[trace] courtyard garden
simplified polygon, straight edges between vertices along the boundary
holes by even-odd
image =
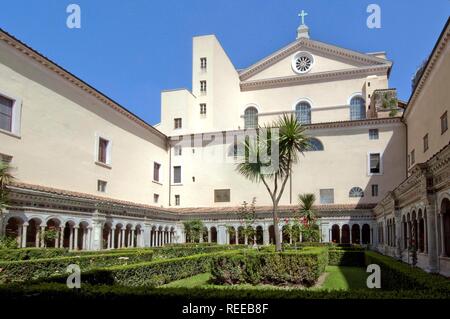
[[[201,243],[171,245],[149,249],[123,249],[94,252],[76,252],[63,249],[0,249],[0,298],[20,300],[25,299],[52,300],[81,299],[85,300],[144,299],[149,297],[163,299],[179,298],[202,299],[297,299],[350,298],[354,299],[407,298],[450,298],[450,282],[447,278],[426,273],[419,269],[358,246],[343,247],[331,244],[311,243],[300,243],[296,245],[284,245],[282,252],[276,252],[274,246],[251,247],[243,245],[222,245]],[[370,274],[365,271],[368,264],[378,264],[381,269],[381,289],[369,289],[365,283]],[[65,271],[70,264],[79,265],[81,272],[81,287],[70,289],[66,284],[69,274]]]

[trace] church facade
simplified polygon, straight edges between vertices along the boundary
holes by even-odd
[[[293,114],[305,127],[313,148],[303,154],[295,165],[280,203],[281,227],[289,223],[297,207],[298,194],[315,193],[322,242],[362,243],[385,254],[411,262],[411,247],[418,247],[418,265],[428,271],[450,275],[450,157],[447,113],[450,97],[445,85],[450,79],[449,27],[447,23],[407,103],[397,100],[395,89],[388,87],[392,63],[383,52],[361,53],[311,39],[307,25],[301,25],[293,42],[245,69],[236,69],[214,35],[193,38],[192,89],[165,90],[161,95],[161,122],[154,126],[149,125],[113,100],[4,31],[0,31],[0,159],[10,164],[15,180],[8,186],[11,200],[1,216],[1,233],[16,236],[19,247],[45,247],[40,235],[50,229],[57,231],[50,246],[90,250],[130,247],[150,247],[186,241],[183,226],[184,220],[201,219],[205,225],[203,241],[234,244],[240,242],[242,225],[238,212],[242,202],[256,202],[255,238],[242,238],[245,243],[269,244],[274,241],[270,199],[264,186],[247,180],[236,172],[236,165],[243,157],[238,143],[260,126],[269,125],[284,114]],[[292,241],[280,231],[283,241]]]

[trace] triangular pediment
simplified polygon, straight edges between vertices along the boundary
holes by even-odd
[[[382,66],[386,66],[390,67],[392,63],[388,60],[372,55],[345,49],[313,40],[301,38],[261,60],[249,67],[239,72],[241,81],[256,81],[268,79],[293,77],[294,76],[302,76],[295,72],[292,67],[292,59],[300,52],[309,52],[313,57],[314,63],[310,70],[304,75],[320,74],[324,74],[328,72],[345,71],[370,67]]]

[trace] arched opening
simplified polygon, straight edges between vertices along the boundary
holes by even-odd
[[[228,229],[229,240],[229,244],[238,244],[236,230],[236,228],[232,226],[231,225]]]
[[[418,217],[419,221],[418,222],[418,248],[420,252],[424,252],[424,221],[423,217],[422,212],[423,211],[419,210]]]
[[[349,197],[353,198],[364,197],[364,191],[359,187],[354,187],[350,189],[349,193]]]
[[[318,139],[316,138],[311,137],[308,142],[309,144],[307,148],[305,150],[306,152],[323,151],[324,149],[323,143]]]
[[[81,222],[80,222],[78,230],[78,244],[77,248],[81,250],[89,250],[90,248],[90,241],[88,229],[89,224],[85,221]]]
[[[60,241],[59,242],[60,236],[60,222],[57,218],[53,218],[49,220],[48,220],[46,224],[46,227],[43,235],[44,245],[46,247],[52,247],[56,248],[59,247]]]
[[[261,245],[263,245],[264,244],[263,239],[263,227],[261,226],[257,226],[256,229],[256,244]]]
[[[245,244],[245,239],[244,228],[243,226],[239,226],[238,229],[238,243],[241,244]]]
[[[296,105],[295,110],[296,118],[299,123],[304,124],[310,124],[311,122],[311,106],[309,103],[305,101],[301,101]]]
[[[102,247],[103,249],[107,249],[111,248],[111,242],[110,244],[111,238],[111,223],[107,222],[106,224],[105,222],[102,232]]]
[[[211,242],[213,243],[217,243],[217,231],[216,227],[211,227],[210,231],[211,233]]]
[[[443,229],[443,251],[445,255],[446,256],[450,256],[450,200],[446,198],[442,200],[441,204],[441,208],[440,212],[442,217]]]
[[[258,110],[254,107],[247,107],[244,113],[244,124],[245,129],[257,128],[258,126]]]
[[[289,227],[288,225],[284,225],[282,228],[282,243],[290,243],[290,232]]]
[[[8,219],[5,230],[5,236],[12,239],[16,239],[18,247],[20,247],[21,243],[20,244],[22,227],[23,222],[20,218],[16,217],[12,217]]]
[[[29,247],[39,247],[40,245],[40,238],[39,234],[40,230],[41,220],[37,218],[33,218],[28,222],[27,233],[27,241],[26,246]]]
[[[332,242],[335,243],[340,243],[340,230],[339,225],[335,224],[332,227],[332,232],[331,230],[332,236]]]
[[[364,224],[362,227],[362,244],[370,244],[370,226],[368,224]]]
[[[402,217],[403,229],[403,247],[405,250],[408,246],[407,234],[408,232],[408,227],[405,216]]]
[[[268,227],[269,233],[269,243],[271,244],[275,244],[275,238],[274,227],[275,226],[271,225]]]
[[[123,225],[119,223],[118,225],[117,223],[115,228],[114,235],[114,244],[113,248],[117,248],[117,249],[122,247],[122,233]]]
[[[365,102],[363,98],[360,96],[356,96],[351,99],[350,104],[350,120],[361,120],[366,118]]]
[[[348,224],[346,224],[342,226],[342,230],[341,241],[342,244],[349,244],[350,242],[350,228]]]
[[[203,242],[208,242],[208,229],[207,227],[203,227],[202,234],[202,238]]]
[[[360,226],[357,224],[353,224],[352,227],[351,232],[352,230],[352,243],[356,244],[360,244],[361,243],[360,236]]]

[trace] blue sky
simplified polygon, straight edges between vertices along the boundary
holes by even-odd
[[[121,0],[20,0],[8,1],[2,0],[0,14],[0,27],[4,29],[118,102],[152,125],[160,121],[160,92],[165,89],[191,87],[191,60],[192,36],[215,33],[236,68],[244,68],[294,40],[300,20],[297,15],[303,8],[309,15],[305,18],[313,39],[362,52],[385,51],[394,63],[389,86],[397,88],[401,99],[407,100],[411,92],[411,77],[419,65],[430,53],[450,13],[450,0],[370,0],[208,0]],[[67,29],[66,24],[66,8],[71,2],[81,6],[81,29]],[[367,5],[375,3],[381,7],[381,29],[370,29],[366,27]]]

